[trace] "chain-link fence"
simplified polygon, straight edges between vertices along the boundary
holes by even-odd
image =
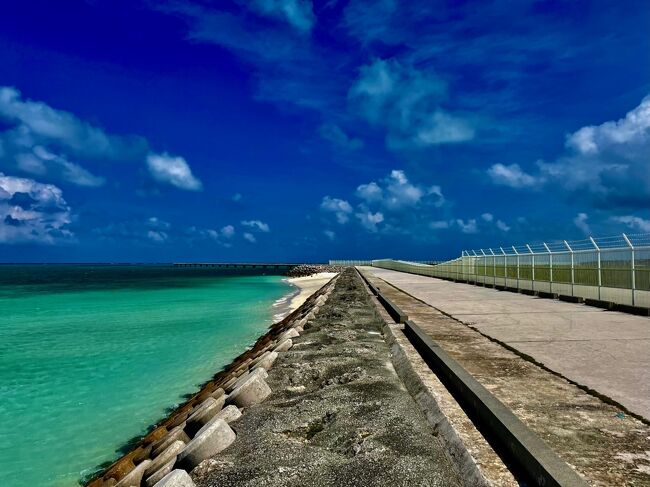
[[[387,259],[371,261],[373,266],[430,276],[485,284],[518,290],[522,289],[590,299],[594,299],[635,306],[650,307],[650,234],[623,235],[598,238],[593,237],[578,241],[561,241],[531,245],[493,248],[465,251],[458,258],[434,265]]]
[[[354,266],[372,266],[375,261],[369,260],[329,260],[329,265]],[[428,260],[430,261],[409,261],[410,263],[415,264],[424,264],[433,265],[441,263],[443,261],[434,261]]]

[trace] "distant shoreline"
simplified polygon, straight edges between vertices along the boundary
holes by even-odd
[[[322,272],[308,276],[285,278],[282,280],[294,288],[280,299],[273,304],[274,310],[273,323],[280,321],[301,306],[310,296],[333,278],[338,273],[334,272]]]

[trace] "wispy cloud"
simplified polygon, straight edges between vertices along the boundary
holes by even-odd
[[[448,84],[433,73],[422,71],[393,59],[378,59],[369,64],[361,67],[358,78],[350,89],[348,96],[351,102],[371,124],[383,126],[388,130],[388,146],[395,148],[413,148],[467,141],[474,138],[475,130],[470,122],[462,116],[450,113],[441,107],[448,96]]]
[[[149,230],[147,233],[148,238],[152,241],[156,243],[163,243],[168,240],[168,235],[167,233],[160,230]]]
[[[24,99],[19,91],[12,87],[0,87],[0,122],[8,123],[9,129],[0,132],[0,156],[16,170],[33,176],[53,178],[82,187],[98,187],[106,183],[106,178],[95,174],[72,159],[81,158],[87,163],[117,164],[125,161],[142,163],[146,161],[149,171],[157,181],[174,185],[182,189],[201,190],[201,182],[192,174],[184,158],[148,152],[148,140],[137,136],[122,136],[110,134],[103,129],[87,122],[69,112],[53,108],[42,102]]]
[[[104,178],[95,175],[70,158],[76,157],[90,160],[103,159],[107,160],[132,159],[138,155],[146,145],[145,140],[137,137],[121,137],[108,134],[102,129],[85,122],[69,112],[55,109],[44,103],[23,98],[21,92],[12,87],[0,87],[0,120],[9,126],[5,131],[0,132],[0,143],[3,159],[12,162],[15,169],[36,176],[50,176],[76,185],[89,187],[100,186],[105,182]]]
[[[573,221],[574,225],[583,233],[586,235],[590,235],[591,231],[590,227],[588,223],[588,215],[583,212],[577,214]]]
[[[363,141],[357,138],[351,137],[342,130],[338,125],[329,123],[321,125],[319,130],[322,137],[331,142],[336,146],[348,150],[356,150],[361,149],[364,145]]]
[[[316,19],[313,13],[311,0],[253,0],[241,2],[250,9],[262,15],[283,20],[287,22],[296,29],[301,32],[306,32],[310,31]]]
[[[622,216],[617,216],[611,217],[611,221],[618,223],[622,223],[634,231],[638,231],[644,233],[650,233],[650,220],[644,219],[640,217],[631,215],[626,215]]]
[[[151,153],[147,156],[147,163],[150,173],[157,181],[175,186],[180,189],[192,191],[198,191],[202,189],[202,184],[200,180],[193,175],[190,167],[184,158],[176,156],[172,156],[166,153],[159,154]]]
[[[245,220],[240,223],[246,227],[250,228],[257,231],[266,233],[270,232],[270,228],[268,224],[259,220]]]
[[[243,235],[243,238],[249,242],[252,243],[256,243],[256,238],[253,234],[249,232],[245,232]]]

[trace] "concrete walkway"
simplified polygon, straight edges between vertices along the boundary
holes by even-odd
[[[441,311],[493,338],[505,343],[517,350],[530,356],[550,369],[577,383],[588,387],[620,403],[630,411],[650,420],[650,318],[616,312],[612,312],[586,306],[535,297],[383,269],[363,266],[364,271],[369,272]]]

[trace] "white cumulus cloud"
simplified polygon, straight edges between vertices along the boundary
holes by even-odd
[[[525,188],[534,187],[543,182],[542,180],[523,171],[519,165],[517,164],[504,165],[498,162],[489,168],[488,173],[492,180],[496,184],[503,185],[515,188]]]
[[[246,232],[243,234],[243,238],[248,241],[252,243],[254,243],[256,242],[256,238],[252,233]]]
[[[193,175],[189,165],[183,157],[175,157],[165,153],[159,154],[149,153],[147,157],[147,164],[151,174],[157,181],[169,184],[184,190],[197,191],[202,189],[202,182]]]
[[[473,234],[478,233],[478,228],[476,219],[469,219],[466,221],[462,219],[456,219],[456,225],[460,228],[462,233],[469,234]]]
[[[233,237],[235,233],[235,229],[234,226],[230,225],[226,225],[220,229],[220,235],[223,237],[228,239]]]
[[[440,186],[435,185],[428,188],[411,183],[403,170],[392,170],[389,176],[378,183],[372,182],[358,186],[356,191],[356,195],[368,204],[376,204],[385,209],[395,211],[416,206],[428,197],[435,207],[439,207],[443,205],[445,201]]]
[[[51,184],[43,184],[31,179],[7,176],[0,172],[0,243],[18,243],[29,242],[51,244],[72,240],[73,234],[67,227],[71,222],[71,211],[63,196],[61,189]]]
[[[378,224],[384,221],[384,215],[380,212],[376,212],[374,213],[370,211],[361,211],[354,214],[358,219],[363,227],[372,232],[376,232]]]
[[[583,127],[566,137],[566,152],[552,162],[537,161],[538,170],[533,174],[524,172],[517,164],[508,165],[495,164],[488,170],[488,174],[496,184],[506,185],[515,188],[527,188],[545,185],[562,190],[573,199],[579,197],[583,200],[599,206],[622,206],[647,208],[650,197],[650,96],[646,96],[637,107],[631,110],[621,119]]]
[[[329,196],[325,196],[322,201],[320,207],[322,211],[333,213],[336,217],[338,224],[344,224],[348,222],[350,215],[353,211],[352,207],[348,201],[336,198],[332,198]]]

